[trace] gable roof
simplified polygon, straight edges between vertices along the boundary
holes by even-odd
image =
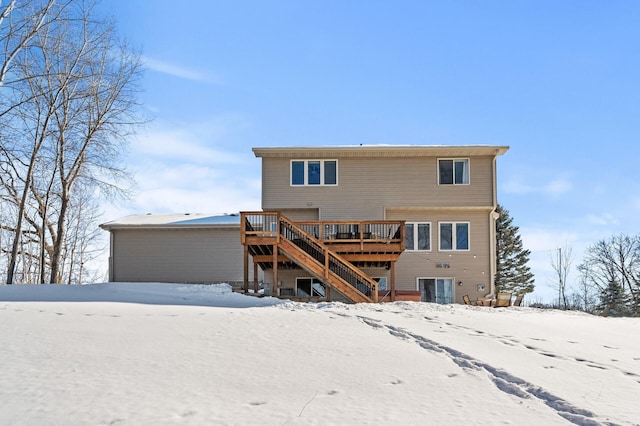
[[[476,145],[449,146],[438,145],[356,145],[352,146],[331,146],[309,147],[256,147],[252,148],[256,157],[271,158],[282,158],[311,157],[321,158],[336,157],[413,157],[419,156],[430,157],[489,156],[498,156],[503,154],[510,148],[506,146]]]
[[[196,227],[200,228],[221,227],[240,227],[240,218],[238,213],[231,214],[217,215],[195,213],[173,214],[153,214],[150,213],[142,215],[131,215],[99,225],[104,230],[131,228],[175,228]]]

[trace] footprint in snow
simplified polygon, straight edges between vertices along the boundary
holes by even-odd
[[[594,368],[602,370],[607,370],[607,368],[602,366],[598,365],[591,363],[593,364],[587,364],[588,367]]]

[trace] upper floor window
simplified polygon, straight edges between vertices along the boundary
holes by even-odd
[[[301,185],[337,185],[337,160],[291,160],[291,184],[296,186]]]
[[[442,222],[439,224],[440,234],[440,250],[444,251],[455,250],[469,250],[469,222]]]
[[[439,184],[444,185],[464,185],[469,184],[470,173],[469,172],[469,159],[438,159]]]
[[[405,249],[412,251],[427,251],[431,250],[430,243],[430,223],[405,223]]]

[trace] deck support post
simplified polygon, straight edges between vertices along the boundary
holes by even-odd
[[[274,243],[273,248],[273,273],[272,296],[277,298],[278,294],[278,245]]]
[[[253,278],[254,290],[254,294],[256,294],[257,295],[259,291],[258,278],[258,264],[255,262],[253,262]]]
[[[244,261],[243,264],[243,275],[244,273],[243,282],[243,289],[245,294],[248,293],[249,288],[248,275],[248,271],[249,267],[248,264],[249,260],[248,247],[247,245],[244,245],[243,256]]]
[[[390,262],[390,287],[391,295],[390,293],[391,298],[391,302],[395,302],[395,261],[391,261],[393,262]]]

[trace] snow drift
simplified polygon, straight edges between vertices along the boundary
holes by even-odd
[[[100,424],[230,424],[576,424],[581,425],[640,424],[640,408],[636,405],[640,389],[640,319],[602,318],[579,313],[518,308],[499,309],[467,306],[409,303],[347,305],[338,303],[305,304],[235,294],[228,285],[202,286],[197,285],[112,283],[81,286],[45,285],[0,286],[0,377],[0,424]]]

